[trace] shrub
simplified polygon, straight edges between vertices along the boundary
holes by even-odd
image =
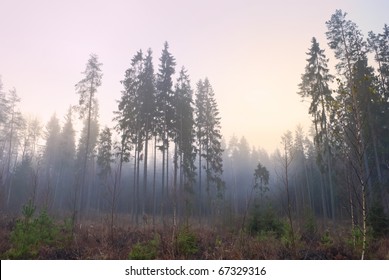
[[[49,246],[59,239],[59,230],[47,213],[44,209],[39,215],[39,216],[33,219],[36,208],[31,201],[23,207],[22,213],[24,218],[17,221],[14,229],[11,233],[11,239],[12,247],[8,252],[7,256],[12,259],[34,259],[38,257],[40,248],[43,246]]]
[[[303,229],[302,235],[302,239],[309,241],[315,240],[317,235],[317,227],[314,216],[313,212],[308,210],[309,211],[306,211],[307,214],[305,215]]]
[[[186,227],[181,230],[180,231],[177,236],[177,249],[178,253],[185,256],[186,257],[188,257],[197,253],[198,251],[198,242],[196,237],[194,233],[190,231],[188,227]]]
[[[160,241],[158,236],[156,235],[153,239],[147,242],[140,243],[140,242],[136,243],[129,254],[129,259],[134,260],[149,260],[156,259],[158,252]]]
[[[329,229],[328,231],[327,229],[321,237],[321,244],[325,246],[326,247],[330,247],[333,243],[333,241],[330,235]]]
[[[384,208],[377,203],[374,203],[371,208],[368,217],[368,223],[372,230],[372,234],[374,238],[378,238],[386,236],[389,234],[389,219],[386,215],[384,211]]]
[[[283,222],[278,218],[276,216],[272,210],[268,209],[263,212],[256,208],[252,213],[248,225],[248,232],[251,234],[261,234],[259,235],[265,234],[272,233],[278,238],[284,235],[285,230],[285,226]]]

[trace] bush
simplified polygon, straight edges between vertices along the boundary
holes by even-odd
[[[322,236],[321,237],[321,244],[325,246],[325,247],[329,247],[332,246],[333,242],[332,238],[331,238],[329,230],[326,230]]]
[[[50,246],[59,239],[59,229],[48,215],[46,210],[42,211],[37,218],[33,218],[36,209],[31,201],[26,205],[24,206],[22,211],[23,215],[23,219],[17,221],[14,229],[11,233],[11,238],[12,248],[8,251],[7,256],[12,259],[34,259],[38,257],[40,249],[44,246]]]
[[[263,212],[256,208],[251,215],[250,218],[247,229],[249,233],[254,235],[257,234],[261,235],[271,233],[275,234],[276,238],[279,238],[284,235],[285,231],[285,227],[283,222],[278,218],[276,216],[272,210],[268,209]]]
[[[177,238],[177,250],[179,254],[183,255],[188,258],[188,257],[197,253],[198,251],[198,242],[196,237],[194,233],[190,231],[188,227],[185,227],[178,233]]]
[[[374,203],[371,208],[368,217],[368,223],[372,230],[372,234],[374,238],[378,238],[386,236],[389,234],[389,219],[386,214],[385,216],[384,208],[378,204]]]
[[[317,226],[316,224],[314,215],[312,211],[307,210],[306,212],[307,214],[305,215],[303,229],[302,235],[302,239],[309,241],[315,240],[317,235]]]
[[[129,254],[129,259],[134,260],[149,260],[156,259],[158,252],[160,241],[158,236],[156,235],[153,239],[147,242],[140,243],[140,242],[136,243]]]

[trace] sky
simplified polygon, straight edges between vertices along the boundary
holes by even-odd
[[[169,43],[170,51],[177,61],[176,73],[184,66],[188,71],[194,88],[198,80],[208,77],[216,95],[221,117],[222,132],[227,142],[232,135],[245,136],[251,146],[261,147],[271,152],[279,146],[281,135],[287,130],[294,130],[299,123],[308,131],[311,122],[308,113],[309,102],[303,102],[297,93],[306,62],[306,56],[312,37],[316,37],[329,58],[333,56],[325,37],[326,27],[325,23],[338,8],[348,13],[348,18],[355,22],[365,35],[369,31],[381,32],[385,23],[389,24],[389,0],[336,0],[316,1],[308,0],[284,1],[238,0],[234,1],[204,0],[191,1],[175,0],[154,1],[118,0],[103,1],[95,0],[60,1],[54,0],[0,0],[0,75],[5,91],[15,88],[22,101],[20,106],[23,113],[31,117],[37,117],[45,124],[54,112],[62,122],[69,106],[78,104],[78,97],[75,91],[75,84],[83,78],[82,73],[90,54],[97,54],[102,65],[103,80],[97,94],[100,105],[100,124],[112,127],[113,111],[117,109],[117,102],[123,89],[120,83],[133,55],[140,49],[145,51],[150,47],[153,51],[155,72],[158,68],[159,59],[165,40]],[[331,59],[332,66],[337,62]]]

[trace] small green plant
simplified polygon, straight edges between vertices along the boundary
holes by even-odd
[[[186,227],[181,230],[180,231],[177,236],[177,249],[178,253],[185,256],[186,257],[188,257],[197,253],[198,251],[198,242],[196,237],[194,233],[190,231],[188,227]]]
[[[385,214],[384,209],[379,203],[373,203],[373,204],[370,210],[368,218],[368,224],[371,228],[373,237],[377,239],[378,238],[383,237],[389,235],[389,217]]]
[[[329,230],[326,230],[322,236],[321,239],[321,244],[322,244],[327,247],[331,246],[333,242],[332,238],[331,238]]]
[[[363,245],[363,233],[360,227],[356,227],[351,231],[351,235],[350,238],[346,240],[346,243],[351,247],[355,249],[361,249]],[[367,236],[367,240],[368,242],[371,238],[371,232],[368,232]]]
[[[258,235],[275,234],[276,238],[280,238],[284,235],[285,231],[285,226],[283,222],[278,218],[270,208],[265,210],[266,211],[261,211],[256,207],[251,214],[247,229],[250,234],[260,234]]]
[[[316,238],[317,232],[317,227],[314,216],[312,212],[312,211],[307,210],[306,213],[307,213],[304,219],[304,223],[303,227],[302,238],[306,240],[313,240]]]
[[[59,230],[47,213],[44,209],[37,218],[33,218],[36,209],[30,200],[27,205],[23,206],[23,219],[18,220],[14,229],[11,234],[11,238],[12,248],[7,252],[7,256],[12,259],[34,259],[38,257],[40,248],[43,246],[49,246],[59,239]]]
[[[129,254],[129,259],[134,260],[149,260],[156,259],[157,256],[160,243],[160,240],[158,235],[156,235],[153,239],[147,242],[143,242],[143,243],[139,242],[134,245],[130,253]]]

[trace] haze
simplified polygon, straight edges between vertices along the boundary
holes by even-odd
[[[77,104],[78,100],[74,86],[80,79],[90,53],[96,53],[103,64],[103,85],[99,88],[97,96],[100,103],[100,123],[111,126],[112,111],[116,110],[122,87],[120,83],[133,55],[137,50],[151,48],[154,53],[154,65],[156,69],[164,41],[169,42],[171,52],[176,59],[178,69],[185,66],[190,76],[193,88],[198,79],[208,77],[214,89],[222,118],[222,132],[227,141],[233,134],[246,137],[250,144],[272,151],[279,145],[281,135],[288,129],[293,130],[299,123],[308,131],[310,123],[307,104],[302,102],[296,93],[306,62],[306,53],[312,37],[316,36],[330,58],[332,53],[327,46],[325,22],[336,9],[347,11],[350,19],[356,22],[365,34],[370,30],[381,30],[388,18],[389,2],[384,0],[369,1],[190,1],[28,1],[2,0],[0,6],[0,73],[6,91],[14,87],[22,100],[21,105],[22,112],[39,117],[44,124],[55,111],[62,121],[68,106]]]

